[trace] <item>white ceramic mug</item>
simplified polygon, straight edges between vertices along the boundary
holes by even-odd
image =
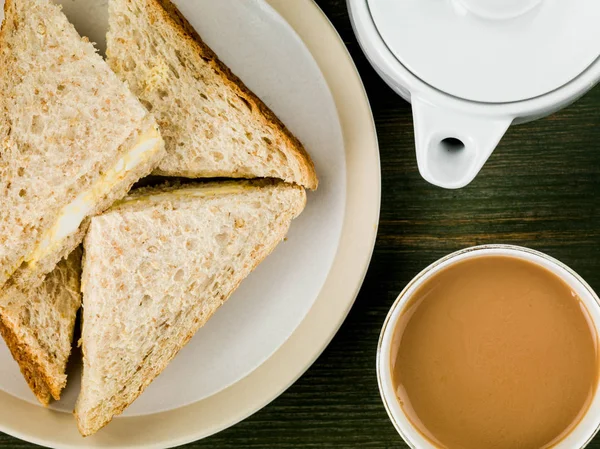
[[[416,429],[415,429],[400,405],[393,388],[391,365],[393,336],[404,310],[416,290],[427,280],[444,268],[463,260],[492,255],[512,256],[537,264],[549,270],[567,283],[583,302],[592,320],[596,334],[600,336],[600,300],[588,284],[575,272],[557,260],[542,253],[522,247],[505,245],[485,245],[462,250],[444,257],[423,270],[406,286],[393,305],[385,321],[379,340],[377,356],[377,373],[380,392],[384,405],[391,420],[398,432],[410,447],[417,449],[438,449]],[[596,392],[587,412],[570,434],[552,449],[570,449],[583,448],[589,443],[600,428],[600,395],[597,388]]]

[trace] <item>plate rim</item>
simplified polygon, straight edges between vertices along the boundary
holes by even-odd
[[[381,198],[381,178],[378,141],[375,125],[367,94],[354,62],[341,38],[325,14],[313,0],[265,0],[297,33],[316,61],[333,96],[342,128],[346,158],[346,201],[340,242],[330,272],[317,298],[308,313],[287,341],[259,367],[236,383],[210,397],[184,407],[155,414],[120,418],[111,424],[111,432],[101,431],[97,436],[73,443],[57,437],[56,429],[63,426],[64,419],[74,420],[69,414],[52,412],[35,406],[38,410],[32,414],[32,406],[23,407],[21,400],[1,391],[0,399],[4,406],[0,412],[0,431],[20,439],[49,447],[74,448],[86,447],[143,448],[164,448],[178,446],[208,437],[240,422],[272,402],[304,374],[330,343],[347,316],[360,290],[372,257],[378,229]],[[46,436],[40,436],[41,430],[35,435],[6,422],[35,422],[37,414],[45,419]]]

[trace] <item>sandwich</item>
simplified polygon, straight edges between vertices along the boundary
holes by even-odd
[[[67,380],[65,372],[71,350],[76,317],[81,304],[80,282],[82,249],[78,248],[66,258],[62,260],[37,288],[24,292],[15,289],[12,304],[4,310],[0,318],[0,332],[7,343],[14,359],[19,363],[21,371],[29,386],[43,406],[47,406],[52,399],[58,400]]]
[[[94,46],[86,38],[81,38],[57,5],[48,0],[5,0],[4,21],[0,30],[0,312],[8,344],[41,401],[46,402],[48,390],[56,398],[61,383],[46,363],[28,363],[39,355],[39,349],[31,342],[46,331],[37,325],[58,326],[53,320],[63,318],[51,311],[45,318],[17,325],[23,304],[34,299],[39,286],[58,263],[80,244],[92,216],[105,210],[116,200],[125,196],[133,183],[153,170],[164,155],[164,145],[156,121],[96,52]],[[30,379],[46,379],[46,389],[39,381]],[[46,306],[53,308],[51,300]]]
[[[85,251],[82,280],[83,303],[82,334],[83,369],[81,391],[74,411],[80,432],[85,436],[94,434],[130,405],[163,370],[179,351],[229,297],[242,281],[286,237],[291,221],[305,208],[306,192],[299,186],[271,180],[218,182],[144,188],[133,192],[102,215],[92,218],[84,243]]]
[[[195,178],[227,177],[232,178],[277,178],[314,190],[318,183],[313,163],[302,145],[263,102],[246,87],[219,59],[169,0],[109,0],[109,31],[107,35],[107,60],[112,69],[118,74],[156,117],[165,140],[167,155],[160,163],[154,173],[162,175]]]

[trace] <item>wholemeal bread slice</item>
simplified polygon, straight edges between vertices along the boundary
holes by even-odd
[[[84,361],[81,393],[74,411],[80,432],[85,436],[95,433],[134,401],[196,332],[227,299],[243,280],[276,246],[286,236],[291,220],[303,210],[306,199],[304,189],[295,185],[269,181],[240,181],[139,190],[102,215],[93,218],[84,243],[85,251],[82,285],[83,297],[83,326],[82,337]]]
[[[109,0],[109,31],[107,35],[107,59],[110,65],[156,117],[165,140],[168,155],[159,164],[156,174],[197,178],[221,177],[242,178],[274,177],[315,190],[318,183],[313,164],[302,145],[286,128],[266,105],[243,84],[218,58],[169,0]]]
[[[17,289],[12,291],[14,301],[11,306],[4,309],[0,321],[0,332],[4,338],[15,360],[19,363],[21,371],[30,387],[41,403],[47,406],[52,398],[58,400],[67,380],[65,372],[68,359],[71,351],[76,315],[81,303],[80,283],[82,250],[78,248],[66,258],[62,260],[39,287],[26,292],[21,292]]]
[[[35,288],[63,257],[67,255],[81,242],[89,217],[106,209],[116,200],[124,196],[135,181],[151,172],[164,154],[164,145],[154,119],[96,52],[92,44],[80,37],[56,4],[46,0],[5,0],[5,18],[0,31],[0,313],[15,299],[2,293],[9,285],[18,285],[22,290]]]

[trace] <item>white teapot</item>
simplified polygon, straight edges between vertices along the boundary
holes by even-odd
[[[487,160],[510,125],[533,120],[548,115],[573,102],[593,87],[600,79],[600,0],[347,0],[354,29],[363,50],[378,73],[395,91],[412,104],[415,130],[417,161],[421,175],[430,183],[446,188],[461,188],[471,182]]]

